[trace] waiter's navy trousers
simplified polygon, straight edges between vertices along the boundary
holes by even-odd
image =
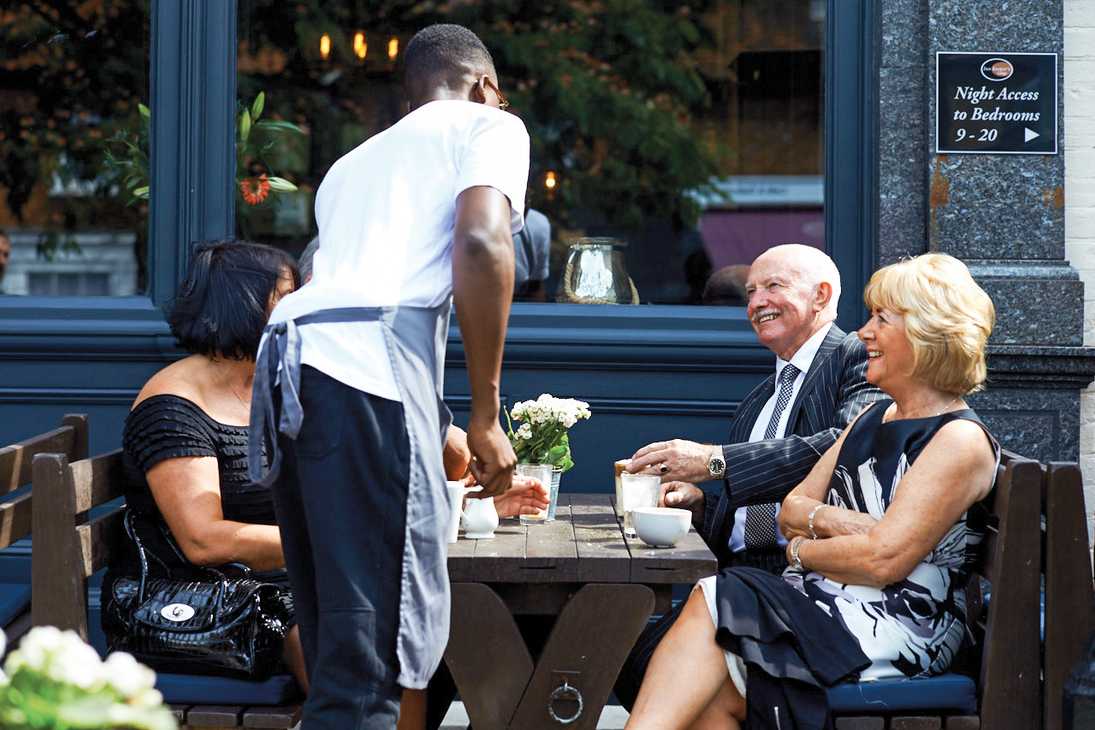
[[[399,668],[396,650],[410,455],[402,404],[353,389],[306,365],[301,374],[302,429],[295,441],[280,437],[284,462],[273,489],[277,514],[311,688],[303,709],[302,730],[391,730],[397,723],[401,689],[397,683]]]

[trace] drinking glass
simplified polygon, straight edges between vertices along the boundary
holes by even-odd
[[[538,479],[548,492],[552,504],[557,497],[552,491],[552,475],[553,467],[549,464],[518,464],[516,470],[517,475]],[[532,514],[521,514],[519,518],[522,524],[541,524],[547,520],[551,504],[549,507]]]
[[[632,537],[636,536],[633,524],[632,510],[644,507],[656,507],[660,490],[661,480],[660,475],[644,474],[634,474],[623,472],[621,476],[621,484],[623,496],[624,526],[624,531],[627,536]]]
[[[618,516],[622,516],[624,512],[623,506],[622,485],[622,481],[621,476],[630,462],[630,459],[621,459],[614,462],[615,505],[615,510]]]

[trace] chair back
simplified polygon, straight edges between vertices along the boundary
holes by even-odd
[[[83,414],[69,414],[64,416],[60,427],[17,443],[0,448],[0,499],[32,481],[32,463],[35,456],[41,453],[61,453],[73,461],[86,458],[88,447],[88,429],[87,416]],[[8,547],[16,541],[31,534],[33,490],[0,504],[0,549]]]
[[[1004,452],[994,490],[986,499],[989,515],[986,536],[971,584],[968,612],[980,642],[981,728],[1034,730],[1041,727],[1039,602],[1041,556],[1040,523],[1041,464],[1009,452]],[[991,596],[986,608],[979,595],[983,580],[990,584]]]
[[[33,479],[35,498],[33,505],[33,532],[37,546],[32,555],[32,619],[34,625],[50,625],[74,630],[87,640],[87,579],[107,565],[112,551],[116,549],[121,532],[122,505],[103,510],[93,510],[123,495],[122,454],[120,449],[104,455],[72,462],[62,454],[38,454],[33,461]]]

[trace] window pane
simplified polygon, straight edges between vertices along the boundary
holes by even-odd
[[[148,103],[148,70],[149,0],[39,0],[6,4],[0,12],[0,144],[0,228],[7,234],[0,238],[0,290],[5,294],[78,295],[130,295],[145,292],[148,208],[147,119],[140,108]]]
[[[532,159],[528,206],[544,216],[531,215],[526,234],[518,237],[519,299],[584,302],[702,303],[709,277],[722,268],[708,297],[714,303],[738,303],[734,282],[756,254],[777,243],[799,242],[824,248],[823,181],[823,62],[825,0],[711,0],[691,3],[665,2],[513,4],[453,3],[286,3],[275,0],[239,0],[239,91],[241,112],[263,93],[262,119],[296,125],[260,132],[241,153],[241,196],[237,206],[239,233],[299,253],[315,234],[313,194],[331,163],[363,140],[395,123],[402,116],[399,55],[414,32],[432,22],[459,22],[478,32],[494,55],[503,91],[531,133]],[[272,177],[283,178],[296,190],[266,188]]]

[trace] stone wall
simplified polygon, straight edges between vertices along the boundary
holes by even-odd
[[[1095,504],[1095,391],[1087,398],[1081,415],[1080,396],[1095,373],[1095,224],[1095,99],[1090,91],[1095,70],[1095,0],[879,0],[879,264],[930,250],[948,253],[965,261],[996,304],[998,321],[989,347],[989,389],[969,399],[1005,447],[1039,460],[1075,460],[1083,456],[1092,500]],[[1044,52],[1063,54],[1067,9],[1069,56],[1059,67],[1058,155],[935,154],[935,55],[937,51]],[[1066,157],[1069,168],[1068,195],[1069,248],[1066,253]]]
[[[1095,345],[1095,87],[1095,0],[1064,0],[1064,79],[1065,175],[1066,197],[1065,220],[1066,255],[1085,285],[1084,312],[1084,344],[1090,346]],[[1095,387],[1089,387],[1081,397],[1080,462],[1083,471],[1090,533],[1092,529],[1092,507],[1095,503]]]

